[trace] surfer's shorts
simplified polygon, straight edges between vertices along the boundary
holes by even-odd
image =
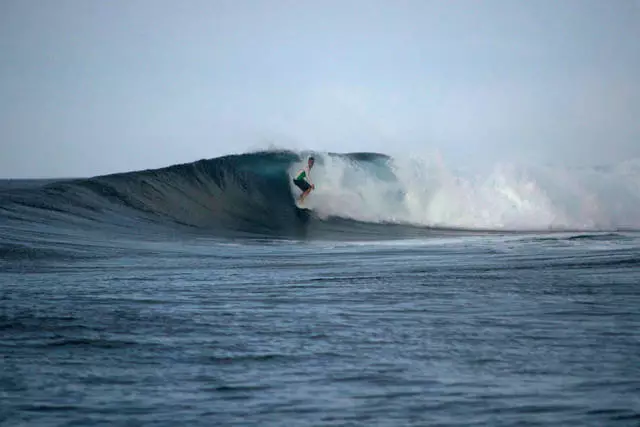
[[[307,181],[303,180],[294,179],[293,181],[295,185],[299,188],[304,192],[310,189],[311,187],[309,183]]]

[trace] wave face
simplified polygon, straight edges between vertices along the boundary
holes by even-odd
[[[386,235],[400,237],[448,230],[521,231],[550,230],[611,230],[640,228],[640,162],[629,162],[614,168],[572,172],[546,169],[518,169],[502,166],[494,168],[485,174],[454,172],[437,159],[397,159],[377,153],[315,154],[316,166],[312,171],[312,179],[317,188],[307,200],[309,211],[298,209],[293,202],[298,193],[290,178],[306,159],[306,155],[288,151],[268,151],[227,156],[157,169],[79,179],[51,181],[6,181],[0,184],[0,219],[10,223],[55,224],[91,227],[119,227],[139,231],[151,227],[175,227],[203,231],[216,235],[255,235],[289,237],[335,237],[342,238]]]

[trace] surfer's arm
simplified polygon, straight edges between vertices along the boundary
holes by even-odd
[[[312,186],[313,186],[313,184],[310,178],[310,169],[307,167],[305,167],[299,172],[304,173],[304,178],[303,178],[306,182]]]
[[[312,189],[315,188],[314,184],[311,182],[310,177],[310,171],[308,167],[303,167],[305,168],[300,169],[297,174],[294,180],[301,180],[306,182],[310,185]]]
[[[309,184],[310,185],[312,189],[315,189],[315,185],[313,183],[310,178],[310,170],[307,170],[306,173],[306,179]]]

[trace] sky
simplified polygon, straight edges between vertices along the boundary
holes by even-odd
[[[640,0],[433,1],[371,0],[314,1],[262,0],[126,0],[98,1],[74,0],[0,0],[0,178],[88,176],[164,166],[270,147],[341,152],[370,151],[407,155],[434,150],[455,162],[525,161],[576,164],[600,164],[640,157]]]

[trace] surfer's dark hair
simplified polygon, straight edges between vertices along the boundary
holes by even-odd
[[[307,159],[310,161],[315,161],[315,158],[312,156],[311,156]]]

